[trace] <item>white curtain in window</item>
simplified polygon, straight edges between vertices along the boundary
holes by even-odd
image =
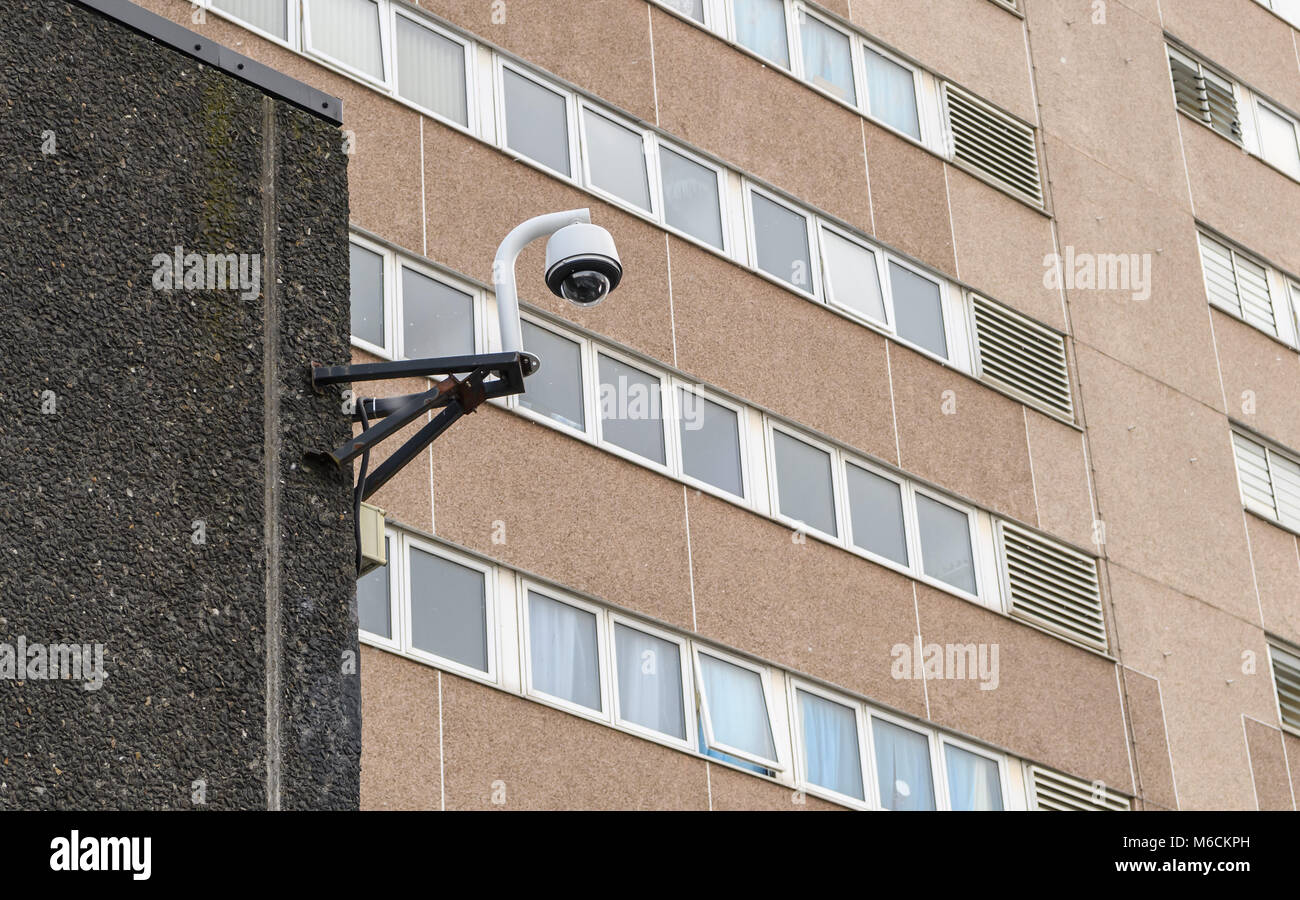
[[[853,709],[804,691],[798,691],[807,777],[812,783],[858,799],[864,799],[862,775],[855,714]]]
[[[380,28],[379,7],[373,0],[307,0],[311,48],[379,80],[385,79]]]
[[[1296,126],[1288,119],[1261,105],[1257,105],[1259,128],[1263,156],[1266,160],[1296,178],[1300,178],[1300,146],[1297,142]]]
[[[863,48],[868,87],[869,114],[915,139],[920,140],[920,132],[913,72],[868,48]]]
[[[532,682],[534,689],[594,710],[601,710],[599,667],[595,614],[530,591],[528,609]]]
[[[881,720],[873,718],[873,735],[881,802],[886,810],[933,810],[935,806],[928,740],[926,736]]]
[[[214,0],[213,6],[282,39],[287,41],[287,5],[285,0]]]
[[[684,702],[681,675],[680,649],[677,644],[620,624],[615,624],[615,636],[619,700],[619,714],[622,719],[681,739],[685,738]]]
[[[398,72],[398,92],[403,97],[462,125],[467,125],[467,99],[464,48],[459,44],[399,14],[396,18],[396,48]]]
[[[762,56],[789,68],[789,56],[783,0],[734,0],[736,27],[736,38],[739,43]]]
[[[700,653],[699,657],[710,722],[715,742],[770,760],[776,757],[770,729],[761,676],[756,672]]]
[[[965,811],[981,811],[1002,810],[1003,806],[998,765],[995,761],[948,744],[945,748],[951,804],[952,810]]]
[[[856,103],[849,37],[816,19],[805,14],[802,19],[800,29],[805,77],[811,82],[851,103]]]

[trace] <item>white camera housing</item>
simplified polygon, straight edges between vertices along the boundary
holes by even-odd
[[[545,281],[554,294],[582,308],[594,307],[616,289],[622,277],[623,270],[613,238],[604,228],[587,222],[575,222],[556,231],[547,241]]]

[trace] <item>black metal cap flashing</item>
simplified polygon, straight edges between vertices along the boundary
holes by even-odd
[[[336,125],[342,125],[342,104],[341,100],[238,53],[127,0],[76,0],[80,4],[106,16],[147,37],[221,70],[277,98],[281,99]]]

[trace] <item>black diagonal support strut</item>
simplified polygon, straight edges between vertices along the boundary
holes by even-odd
[[[378,445],[427,412],[440,408],[440,412],[358,484],[357,503],[370,497],[460,418],[475,411],[485,400],[524,392],[524,378],[538,369],[538,359],[526,353],[512,352],[340,366],[312,365],[312,383],[316,389],[326,385],[411,377],[443,377],[428,391],[398,397],[359,399],[353,419],[362,423],[364,430],[334,450],[314,455],[342,468],[360,456],[364,459]]]

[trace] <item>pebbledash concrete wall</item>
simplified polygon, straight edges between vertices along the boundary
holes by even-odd
[[[351,435],[337,395],[312,392],[307,363],[349,359],[347,169],[337,125],[85,6],[52,0],[5,0],[5,37],[0,46],[0,616],[0,808],[356,808],[359,802],[360,712],[350,479],[305,463],[304,452],[336,445]],[[238,286],[166,284],[177,247],[193,254],[236,254],[248,277]],[[46,655],[58,644],[86,645],[83,678],[61,679]]]

